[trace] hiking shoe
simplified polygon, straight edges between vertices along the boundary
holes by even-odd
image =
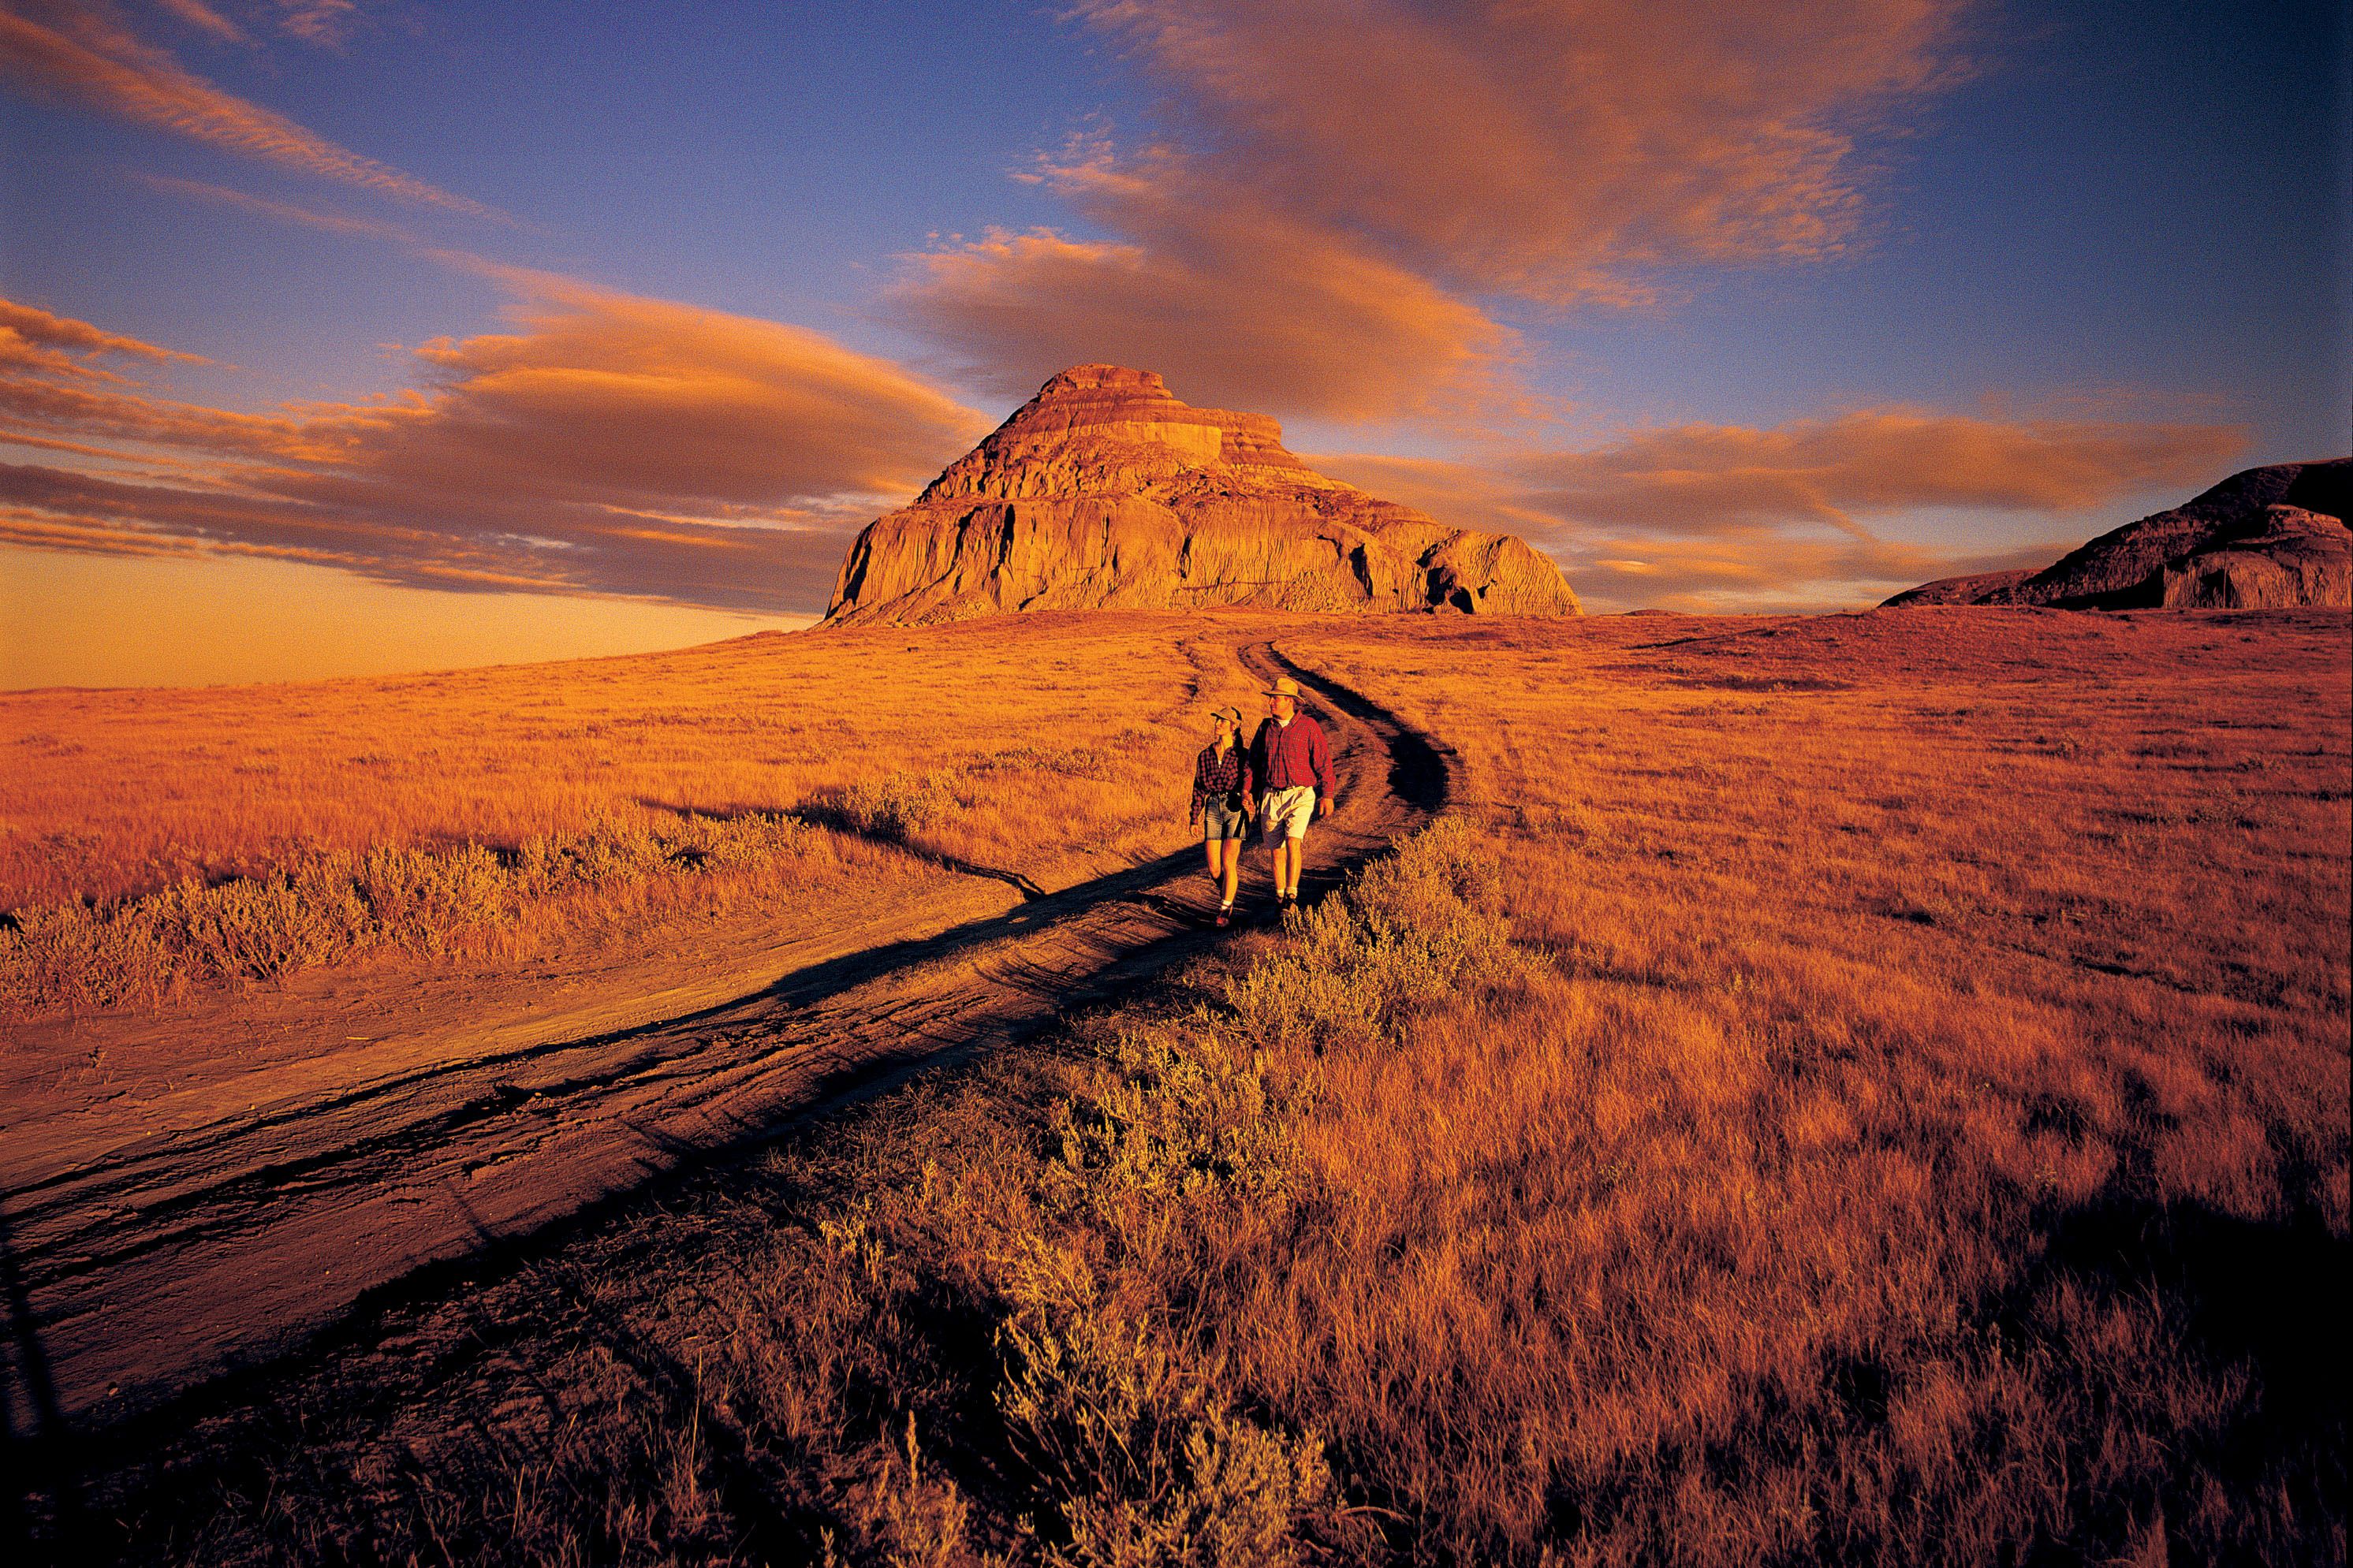
[[[1230,907],[1221,907],[1216,913],[1214,923],[1217,928],[1225,929],[1229,925],[1231,913]]]

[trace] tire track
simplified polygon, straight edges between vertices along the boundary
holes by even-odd
[[[35,1426],[112,1421],[222,1371],[283,1352],[348,1310],[358,1297],[428,1266],[518,1237],[713,1151],[774,1132],[782,1123],[944,1058],[1021,1038],[1210,944],[1197,846],[925,938],[889,942],[785,975],[764,991],[677,1019],[401,1071],[237,1122],[159,1137],[0,1194],[0,1271],[7,1274],[19,1386],[46,1394],[30,1402]],[[1314,833],[1303,895],[1311,899],[1445,805],[1452,766],[1441,749],[1358,693],[1290,661],[1270,642],[1236,647],[1192,635],[1181,645],[1206,681],[1212,647],[1261,681],[1291,673],[1312,693],[1333,742],[1338,809]]]

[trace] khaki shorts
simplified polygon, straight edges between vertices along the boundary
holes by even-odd
[[[1266,834],[1295,840],[1304,838],[1315,812],[1317,796],[1312,785],[1296,785],[1270,791],[1261,802],[1261,820]]]

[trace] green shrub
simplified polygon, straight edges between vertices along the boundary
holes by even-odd
[[[1312,1079],[1271,1085],[1264,1054],[1248,1037],[1204,1016],[1174,1024],[1149,1024],[1120,1029],[1113,1038],[1110,1074],[1055,1106],[1050,1127],[1063,1168],[1080,1189],[1108,1194],[1185,1195],[1217,1186],[1250,1193],[1279,1194],[1291,1184],[1291,1164],[1282,1130],[1316,1092]]]
[[[1281,1563],[1359,1538],[1315,1432],[1288,1432],[1250,1413],[1247,1398],[1198,1334],[1177,1330],[1193,1288],[1188,1266],[1237,1221],[1280,1228],[1313,1194],[1297,1162],[1297,1126],[1323,1089],[1317,1068],[1275,1073],[1270,1047],[1302,1037],[1319,1045],[1397,1028],[1416,1007],[1511,973],[1515,963],[1489,860],[1458,823],[1430,828],[1355,877],[1345,892],[1289,922],[1293,942],[1227,982],[1225,1011],[1200,1006],[1176,1017],[1134,1014],[1113,1019],[1087,1072],[1046,1109],[1040,1150],[1004,1232],[981,1242],[997,1301],[996,1399],[1005,1450],[1027,1477],[1054,1561],[1091,1568]],[[959,1205],[933,1204],[923,1217],[955,1230],[933,1245],[970,1249],[976,1242]]]
[[[1493,977],[1518,961],[1514,956],[1492,857],[1479,850],[1468,827],[1445,818],[1409,841],[1398,854],[1374,863],[1354,880],[1346,895],[1288,915],[1285,925],[1298,941],[1292,950],[1240,975],[1228,987],[1226,997],[1246,1030],[1272,1045],[1334,1037],[1362,1038],[1385,1033],[1406,1012],[1451,994],[1472,980]]]
[[[859,832],[887,841],[902,843],[912,835],[945,818],[952,811],[971,805],[971,797],[959,792],[965,775],[957,770],[936,769],[926,772],[896,771],[853,784],[840,793],[837,803],[839,813]]]
[[[1236,1568],[1294,1561],[1300,1528],[1337,1493],[1318,1437],[1273,1431],[1237,1413],[1214,1367],[1101,1297],[1084,1263],[1030,1236],[1008,1281],[1014,1307],[997,1331],[1003,1374],[995,1395],[1008,1449],[1027,1469],[1058,1540],[1051,1558],[1084,1568]]]

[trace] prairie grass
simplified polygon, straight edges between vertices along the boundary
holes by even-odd
[[[1508,943],[1489,864],[1460,826],[1444,824],[1364,873],[1347,897],[1292,917],[1290,943],[1254,939],[1244,961],[1197,967],[1168,994],[1092,1019],[1056,1048],[1008,1057],[884,1105],[837,1134],[669,1200],[689,1225],[627,1225],[595,1242],[598,1261],[514,1275],[454,1320],[427,1317],[394,1335],[403,1348],[431,1345],[433,1392],[382,1427],[382,1359],[335,1365],[282,1402],[225,1413],[147,1468],[111,1476],[92,1515],[43,1521],[75,1550],[207,1561],[970,1561],[999,1550],[1077,1563],[1278,1563],[1377,1548],[1380,1536],[1347,1498],[1323,1436],[1274,1413],[1208,1349],[1199,1314],[1222,1298],[1217,1282],[1331,1206],[1297,1134],[1328,1096],[1322,1053],[1382,1049],[1433,996],[1476,996],[1525,966]]]
[[[311,853],[266,876],[234,878],[210,886],[189,878],[153,893],[100,907],[77,902],[16,912],[16,930],[0,938],[0,998],[24,1013],[164,1001],[191,984],[266,980],[388,949],[423,956],[502,944],[511,956],[533,952],[562,933],[565,916],[611,919],[625,911],[643,913],[649,883],[677,893],[691,883],[692,901],[706,910],[733,907],[748,893],[804,885],[861,862],[872,868],[881,858],[827,841],[798,816],[771,813],[717,819],[688,814],[673,819],[609,818],[565,834],[534,837],[502,853],[474,844],[437,850],[392,847]]]
[[[35,1506],[35,1528],[72,1551],[149,1561],[1238,1563],[2342,1563],[2348,1506],[2343,1303],[2348,1260],[2348,897],[2353,897],[2353,656],[2342,615],[2073,616],[1925,611],[1809,623],[1283,623],[1281,646],[1423,727],[1456,755],[1456,812],[1326,902],[1053,1043],[934,1077],[376,1322],[340,1350],[143,1445],[116,1437]]]
[[[0,693],[0,1012],[162,1003],[195,985],[267,979],[358,957],[459,953],[509,963],[565,951],[659,908],[681,916],[752,907],[771,922],[917,870],[919,861],[984,866],[1046,882],[1157,844],[1181,806],[1205,681],[1230,699],[1243,677],[1153,629],[1058,643],[1051,626],[962,627],[913,643],[892,631],[758,637],[676,654],[415,677],[206,690]]]

